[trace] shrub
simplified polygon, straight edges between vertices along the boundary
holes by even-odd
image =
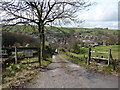
[[[14,64],[12,64],[9,66],[11,70],[15,70],[14,71],[18,69],[16,65]]]
[[[45,45],[45,57],[47,58],[52,57],[52,56],[54,52],[50,45]]]
[[[15,46],[26,45],[28,43],[31,45],[36,45],[36,46],[40,43],[36,41],[38,41],[38,40],[34,38],[27,35],[22,34],[13,32],[2,32],[2,38],[4,47],[5,46],[10,46],[8,45],[12,46],[15,45]]]
[[[58,48],[59,51],[64,52],[66,51],[62,48]]]
[[[75,42],[72,47],[71,52],[76,53],[76,54],[80,53],[80,49],[79,48],[81,47],[78,46],[78,42]]]

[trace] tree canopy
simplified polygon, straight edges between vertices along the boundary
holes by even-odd
[[[21,24],[32,25],[37,25],[43,23],[41,24],[46,25],[50,24],[50,26],[52,21],[54,25],[55,24],[59,24],[62,23],[66,24],[67,23],[71,23],[71,21],[77,22],[77,23],[81,20],[78,20],[77,16],[77,12],[84,9],[92,4],[85,2],[85,0],[72,0],[74,1],[68,0],[64,0],[60,2],[59,0],[28,0],[10,0],[10,2],[7,2],[3,0],[3,2],[1,2],[0,7],[1,7],[3,11],[5,11],[4,17],[5,17],[2,21],[6,22],[6,24],[13,25]]]
[[[84,9],[92,4],[89,3],[84,1],[86,0],[72,0],[74,1],[68,0],[49,0],[13,0],[7,1],[3,0],[0,4],[0,8],[2,12],[4,12],[3,18],[2,19],[2,23],[5,25],[13,25],[11,26],[17,25],[38,26],[38,30],[40,39],[40,56],[38,57],[44,57],[45,53],[44,55],[45,38],[44,31],[45,26],[53,24],[54,25],[63,24],[67,24],[72,22],[77,23],[81,23],[81,19],[80,21],[77,17],[77,12]]]

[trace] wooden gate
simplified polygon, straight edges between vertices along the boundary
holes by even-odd
[[[108,63],[106,64],[110,65],[110,60],[112,60],[111,48],[108,52],[96,51],[92,51],[91,47],[90,49],[89,47],[88,54],[87,65],[89,65],[92,58],[93,59],[103,60],[106,61],[106,59]],[[92,53],[104,53],[108,54],[108,58],[98,57],[92,57]]]

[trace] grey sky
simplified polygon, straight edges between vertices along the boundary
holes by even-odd
[[[86,21],[80,25],[84,26],[82,27],[93,27],[91,28],[97,27],[108,28],[106,27],[113,29],[118,29],[118,1],[120,0],[88,0],[91,2],[95,2],[97,3],[92,6],[88,8],[90,9],[87,11],[83,11],[79,14],[79,18],[83,19]]]
[[[85,22],[80,24],[81,27],[85,27],[86,29],[86,27],[90,28],[99,27],[103,28],[107,28],[107,27],[111,29],[118,29],[118,3],[120,0],[85,0],[91,2],[95,2],[97,3],[87,8],[88,9],[90,10],[84,10],[80,11],[78,15],[80,15],[77,17],[81,20],[85,20]],[[69,27],[76,27],[76,25],[72,25]],[[2,16],[1,18],[3,18]]]

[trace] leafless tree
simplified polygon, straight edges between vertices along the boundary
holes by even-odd
[[[5,0],[3,0],[0,4],[0,8],[3,13],[4,11],[4,15],[2,19],[2,23],[4,23],[4,25],[13,25],[11,26],[18,25],[26,25],[37,26],[38,28],[39,35],[40,39],[40,56],[38,56],[42,58],[40,58],[40,62],[43,59],[44,55],[44,48],[45,42],[44,27],[50,25],[51,25],[52,22],[53,25],[57,25],[61,23],[63,24],[67,24],[72,22],[77,23],[81,23],[81,21],[77,19],[77,15],[76,13],[81,10],[82,10],[91,5],[90,3],[86,2],[84,1],[86,0],[73,0],[71,3],[71,0],[52,0],[19,0],[9,0],[9,2]]]

